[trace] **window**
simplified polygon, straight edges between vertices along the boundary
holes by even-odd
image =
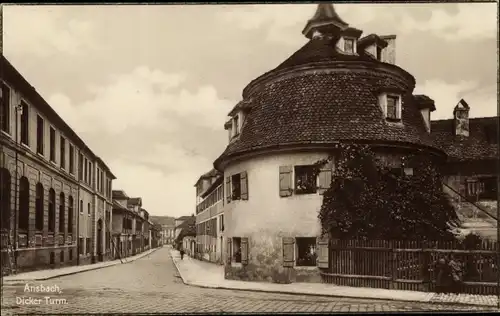
[[[241,179],[240,174],[236,174],[231,176],[231,199],[234,200],[240,200],[241,198]]]
[[[387,118],[393,120],[399,120],[399,113],[398,109],[399,105],[399,97],[397,96],[391,95],[387,95],[386,114]]]
[[[344,38],[344,51],[347,53],[353,54],[355,53],[354,48],[354,39],[348,38]]]
[[[73,259],[73,249],[69,249],[68,253],[69,261],[72,261]]]
[[[232,261],[236,263],[241,263],[241,238],[239,237],[233,237],[232,240],[233,248],[232,257]]]
[[[44,189],[42,184],[37,182],[36,189],[35,211],[35,227],[37,231],[43,231],[44,221]]]
[[[316,249],[316,237],[303,237],[301,238],[296,238],[296,266],[316,266],[316,256],[317,258]]]
[[[74,201],[72,196],[69,196],[68,201],[68,218],[67,231],[68,233],[72,233],[73,231],[73,214],[74,210],[73,206]]]
[[[11,177],[9,171],[4,168],[0,168],[0,197],[1,219],[1,229],[10,229],[11,205]]]
[[[92,164],[89,160],[88,165],[88,184],[91,185],[92,185]]]
[[[88,167],[87,163],[87,159],[85,158],[84,158],[84,182],[87,183],[88,183],[88,176],[87,165]]]
[[[84,251],[83,252],[84,248],[84,238],[80,237],[79,239],[78,246],[78,253],[81,255],[83,255]]]
[[[295,166],[294,171],[295,169],[295,194],[311,194],[317,192],[317,178],[315,174],[314,166]]]
[[[376,48],[376,59],[380,61],[382,60],[382,48],[378,46]]]
[[[48,216],[48,231],[50,232],[54,232],[55,228],[55,193],[54,189],[51,188],[49,191]]]
[[[488,178],[483,178],[479,180],[483,183],[483,192],[481,196],[482,199],[487,199],[496,200],[497,198],[498,186],[498,182],[496,177],[486,177]]]
[[[98,167],[97,170],[97,184],[96,182],[97,191],[100,191],[100,171]]]
[[[59,233],[64,233],[65,227],[65,196],[63,192],[60,193],[59,210]]]
[[[233,119],[234,123],[233,127],[234,129],[234,136],[237,136],[239,133],[239,117],[236,115]]]
[[[60,140],[60,164],[62,169],[65,169],[66,167],[66,161],[65,152],[66,154],[65,148],[66,146],[65,141],[65,140],[61,135]]]
[[[60,263],[63,263],[64,261],[64,251],[61,251],[60,254]]]
[[[44,121],[42,117],[38,116],[37,117],[37,153],[43,155],[44,153]]]
[[[78,178],[81,182],[83,179],[83,163],[84,163],[83,159],[83,155],[80,153],[79,152],[78,159]]]
[[[29,227],[29,212],[30,214],[29,205],[30,196],[29,189],[29,180],[25,177],[21,177],[19,185],[19,226],[20,230],[28,231]]]
[[[91,253],[91,240],[90,238],[86,238],[86,253],[87,255]]]
[[[56,150],[55,144],[56,140],[55,133],[55,129],[51,127],[50,128],[49,142],[50,150],[50,161],[55,162],[56,158]]]
[[[54,252],[50,252],[50,257],[49,261],[50,259],[50,264],[54,264],[55,262],[55,254]]]
[[[82,215],[83,213],[83,200],[80,200],[79,209],[79,211]]]
[[[92,204],[88,203],[88,216],[92,215],[91,214],[91,205]]]
[[[69,172],[72,174],[74,174],[74,146],[70,144],[69,147]]]
[[[0,129],[5,132],[9,134],[10,134],[10,90],[8,86],[3,83],[2,82],[0,106],[1,107],[0,112]]]
[[[224,230],[224,215],[220,215],[219,218],[219,229],[222,233]]]
[[[22,101],[21,104],[21,119],[20,123],[21,127],[20,126],[21,138],[21,143],[27,145],[29,145],[29,109],[28,104]]]

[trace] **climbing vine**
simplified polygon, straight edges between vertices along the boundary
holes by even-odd
[[[423,152],[405,156],[402,162],[403,168],[393,168],[384,163],[369,146],[350,143],[337,145],[336,154],[331,154],[328,158],[317,162],[315,170],[319,173],[322,166],[335,159],[335,167],[330,187],[324,192],[322,205],[318,216],[322,226],[322,233],[333,238],[348,239],[381,239],[420,240],[453,239],[454,235],[451,231],[459,225],[457,214],[442,189],[438,166],[432,157]],[[413,171],[413,175],[403,173],[404,168]]]

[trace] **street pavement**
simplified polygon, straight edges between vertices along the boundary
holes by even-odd
[[[168,248],[163,248],[133,262],[61,277],[45,281],[38,281],[25,284],[3,285],[1,315],[30,314],[111,313],[151,313],[155,312],[170,313],[230,313],[247,312],[261,313],[284,312],[288,313],[299,312],[371,312],[412,311],[496,311],[493,307],[422,303],[313,296],[268,293],[201,288],[184,285],[170,257]],[[29,292],[26,285],[44,287],[53,291],[59,288],[60,292],[42,293]]]

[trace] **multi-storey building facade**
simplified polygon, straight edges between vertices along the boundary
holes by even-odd
[[[112,180],[117,179],[106,165],[80,138],[9,62],[1,55],[0,66],[2,72],[0,106],[0,206],[2,217],[2,250],[3,262],[13,262],[6,258],[6,246],[10,243],[15,253],[13,263],[19,272],[59,266],[88,263],[98,260],[104,260],[107,249],[103,231],[106,231],[105,212],[110,212]]]
[[[142,208],[142,198],[130,198],[123,190],[112,190],[113,202],[112,231],[113,244],[112,255],[115,258],[121,257],[122,258],[138,254],[146,250],[150,249],[151,245],[152,223],[149,218],[149,214],[146,210]]]
[[[196,248],[197,256],[201,259],[209,261],[222,263],[224,256],[224,215],[223,211],[224,201],[223,175],[215,170],[211,170],[199,178],[195,185],[196,189],[196,199],[197,203],[196,210]]]
[[[371,34],[361,37],[363,31],[351,26],[340,18],[331,4],[321,3],[312,18],[307,21],[302,33],[308,39],[307,43],[279,65],[249,83],[243,91],[243,99],[228,113],[229,119],[224,126],[229,135],[229,143],[224,151],[214,162],[214,168],[224,175],[223,198],[225,262],[225,278],[281,282],[320,282],[317,255],[319,247],[325,247],[325,243],[320,243],[321,226],[318,217],[324,193],[329,187],[335,171],[335,159],[322,167],[318,175],[316,163],[338,153],[338,143],[353,143],[369,145],[379,158],[380,163],[410,176],[420,171],[404,158],[417,153],[426,153],[438,166],[443,167],[445,175],[443,185],[471,204],[470,196],[477,196],[476,201],[484,200],[480,211],[475,203],[474,209],[479,212],[489,206],[490,214],[496,214],[497,182],[491,179],[497,175],[498,147],[498,118],[468,119],[469,106],[462,99],[456,107],[450,120],[431,122],[431,112],[435,110],[434,101],[425,95],[413,95],[416,82],[414,77],[396,64],[396,36]],[[204,174],[205,184],[197,182],[197,204],[206,203],[197,210],[197,225],[209,221],[214,213],[206,213],[215,204],[206,201],[205,191],[212,193],[214,189]],[[207,248],[214,236],[205,241],[202,236],[209,236],[206,226],[198,229],[197,239],[202,250]],[[321,263],[328,263],[328,258],[323,257]]]

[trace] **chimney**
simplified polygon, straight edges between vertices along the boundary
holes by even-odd
[[[455,107],[453,112],[454,118],[454,131],[456,136],[460,136],[469,137],[469,113],[470,107],[464,99],[461,99]]]
[[[387,47],[382,50],[382,62],[393,64],[395,64],[396,56],[396,35],[384,35],[386,36],[381,36],[379,37],[388,43]]]
[[[423,119],[425,123],[427,132],[430,133],[431,131],[431,115],[430,113],[436,110],[435,103],[432,99],[425,95],[414,95],[414,100],[416,104],[422,115]]]

